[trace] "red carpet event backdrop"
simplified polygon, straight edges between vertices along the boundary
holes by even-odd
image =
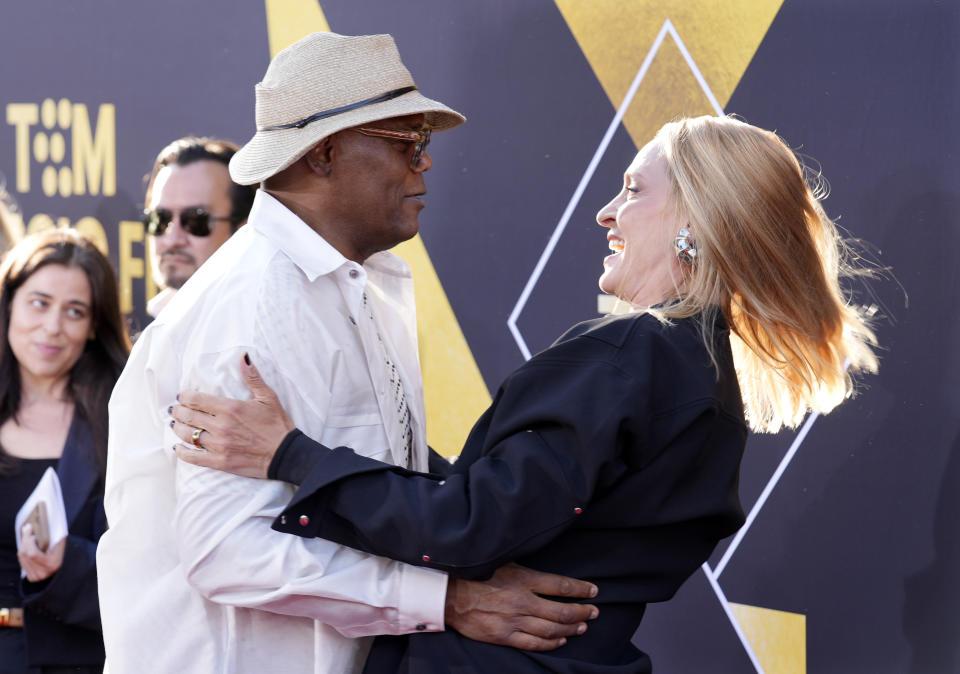
[[[253,88],[274,53],[308,32],[391,33],[422,91],[466,114],[466,126],[435,136],[420,237],[397,248],[415,269],[431,445],[452,455],[503,376],[575,322],[597,316],[607,305],[596,285],[607,243],[594,214],[620,186],[622,169],[659,126],[678,115],[735,113],[751,123],[775,130],[832,185],[824,207],[851,236],[863,239],[865,256],[892,270],[886,278],[853,288],[860,302],[875,306],[882,358],[880,375],[863,380],[857,399],[826,418],[809,418],[800,430],[749,439],[740,493],[749,520],[667,604],[652,605],[635,639],[662,672],[872,673],[960,672],[960,445],[958,277],[960,185],[958,119],[960,4],[946,0],[731,0],[488,0],[466,3],[432,0],[234,0],[72,3],[17,0],[6,5],[0,31],[3,64],[0,172],[27,231],[75,226],[106,251],[119,272],[123,306],[134,327],[146,325],[145,303],[155,292],[140,219],[147,173],[159,148],[186,134],[221,136],[243,143],[253,132]]]

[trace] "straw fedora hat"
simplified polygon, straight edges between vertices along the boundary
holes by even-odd
[[[414,114],[425,114],[427,123],[436,131],[449,129],[466,121],[461,114],[420,94],[409,72],[403,64],[392,37],[388,35],[350,36],[322,32],[309,35],[283,50],[272,60],[262,81],[255,86],[257,132],[232,158],[229,165],[232,181],[244,185],[257,184],[291,165],[322,139],[338,131],[382,119]]]

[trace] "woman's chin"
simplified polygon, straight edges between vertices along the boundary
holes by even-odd
[[[608,277],[609,273],[603,273],[599,278],[598,283],[599,289],[603,292],[607,294],[616,296],[616,292],[613,285],[610,281]]]

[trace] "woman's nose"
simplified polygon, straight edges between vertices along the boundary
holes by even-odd
[[[597,223],[602,227],[611,228],[615,226],[617,205],[619,197],[615,197],[602,208],[600,210],[597,214],[596,219]]]
[[[48,312],[44,322],[44,327],[48,333],[54,335],[59,334],[62,324],[62,317],[59,311],[52,310]]]

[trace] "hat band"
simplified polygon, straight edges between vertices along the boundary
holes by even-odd
[[[413,85],[390,91],[382,95],[364,100],[344,106],[325,111],[320,112],[295,122],[286,124],[258,127],[257,131],[266,131],[283,130],[293,128],[303,128],[309,124],[316,121],[334,116],[359,108],[391,100],[410,92],[417,90],[417,86]]]

